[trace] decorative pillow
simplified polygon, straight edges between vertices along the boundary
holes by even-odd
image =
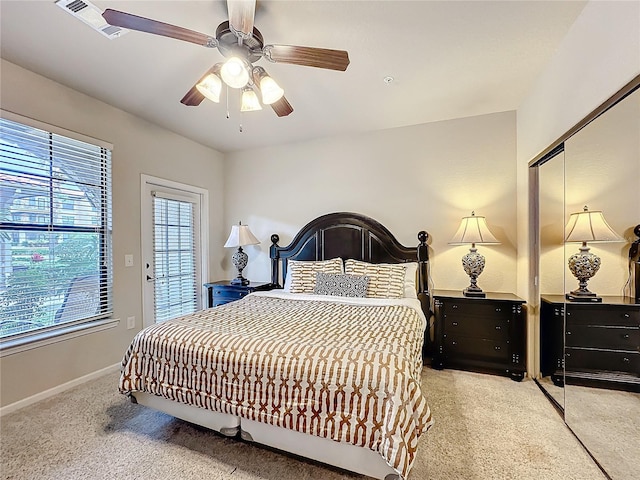
[[[322,272],[316,272],[316,284],[314,290],[314,294],[350,297],[366,297],[369,283],[369,277],[365,276],[359,276],[343,274],[330,274]]]
[[[319,272],[337,274],[344,274],[343,263],[341,258],[321,261],[300,261],[290,260],[287,265],[288,269],[287,276],[291,278],[289,292],[292,293],[314,293],[314,289],[316,284],[316,273]]]
[[[350,275],[365,276],[369,276],[369,284],[367,293],[367,297],[378,298],[404,298],[406,270],[405,264],[374,264],[350,259],[345,262],[345,273]]]

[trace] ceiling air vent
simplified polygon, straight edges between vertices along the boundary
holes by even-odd
[[[68,13],[79,19],[108,38],[113,39],[118,37],[129,31],[120,27],[109,25],[102,16],[102,10],[86,0],[58,0],[54,3]]]

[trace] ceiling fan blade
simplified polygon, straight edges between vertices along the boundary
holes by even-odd
[[[281,99],[275,102],[270,105],[278,117],[282,117],[287,116],[293,112],[293,108],[284,96]]]
[[[220,68],[221,64],[219,62],[205,72],[200,78],[184,96],[179,102],[187,106],[199,106],[205,97],[202,93],[200,93],[196,87],[199,83],[203,81],[210,73],[219,73]]]
[[[347,51],[310,47],[279,45],[266,45],[263,50],[267,59],[274,62],[301,65],[334,70],[345,71],[350,62]]]
[[[217,47],[218,42],[214,37],[181,27],[169,24],[123,12],[111,9],[106,9],[102,15],[108,24],[132,30],[144,32],[168,37],[193,43],[207,47],[213,48]]]
[[[256,0],[227,0],[230,27],[234,33],[239,34],[243,38],[248,38],[252,36],[254,25],[254,20],[256,5]]]

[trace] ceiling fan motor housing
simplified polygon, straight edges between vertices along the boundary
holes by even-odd
[[[229,21],[224,21],[216,28],[216,39],[218,42],[218,48],[221,54],[226,58],[237,56],[246,60],[250,63],[258,61],[262,56],[262,50],[264,46],[264,42],[262,34],[257,28],[253,27],[253,34],[249,38],[243,39],[240,45],[237,35],[231,30]]]

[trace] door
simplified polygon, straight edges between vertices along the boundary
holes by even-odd
[[[203,248],[207,243],[202,234],[207,231],[207,226],[202,223],[207,218],[203,213],[203,207],[206,203],[206,191],[199,188],[147,176],[143,176],[142,185],[142,244],[143,306],[143,325],[147,326],[191,313],[203,307],[203,291],[202,286],[206,277],[206,253]]]

